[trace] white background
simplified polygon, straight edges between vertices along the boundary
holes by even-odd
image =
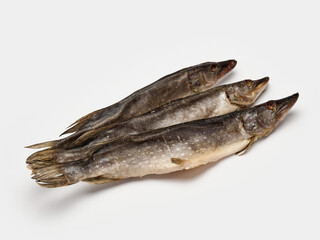
[[[320,199],[319,190],[320,176],[319,139],[319,64],[320,48],[319,25],[320,21],[318,1],[142,1],[10,1],[0,1],[0,26],[1,182],[1,239],[151,239],[320,239]],[[258,141],[243,157],[232,156],[214,165],[208,165],[184,172],[135,180],[128,180],[97,186],[81,183],[60,189],[47,189],[39,187],[30,177],[30,172],[26,167],[25,160],[33,151],[23,146],[54,139],[70,124],[84,114],[111,104],[165,75],[181,68],[207,61],[218,61],[235,58],[239,62],[234,71],[221,83],[229,83],[247,78],[255,79],[270,75],[269,87],[257,102],[285,97],[299,91],[300,98],[283,123],[268,138]]]

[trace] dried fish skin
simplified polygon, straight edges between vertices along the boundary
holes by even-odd
[[[276,127],[285,116],[298,99],[298,93],[283,99],[269,101],[263,104],[217,117],[194,121],[176,125],[136,135],[125,137],[104,146],[97,150],[90,158],[77,161],[60,164],[54,164],[38,169],[33,169],[33,177],[42,187],[57,187],[64,186],[76,183],[80,181],[87,181],[93,183],[100,183],[134,177],[141,177],[150,174],[161,174],[193,168],[206,163],[215,161],[232,154],[245,151],[256,141],[260,138],[269,135]]]
[[[124,136],[150,131],[155,129],[162,128],[177,124],[200,119],[218,116],[244,108],[254,103],[259,96],[266,88],[269,78],[266,77],[258,80],[245,80],[227,85],[223,85],[185,98],[176,100],[166,104],[150,112],[104,129],[98,129],[89,131],[77,137],[77,133],[67,138],[52,142],[52,148],[37,152],[31,155],[27,161],[30,164],[35,161],[38,166],[39,161],[47,161],[59,163],[78,160],[89,154],[95,147],[115,140]]]
[[[103,131],[96,130],[98,134],[94,135],[96,131],[87,132],[75,141],[74,145],[71,145],[72,148],[86,141],[90,141],[91,146],[97,145],[104,142],[110,142],[123,136],[131,134],[136,134],[170,126],[185,122],[218,116],[244,108],[253,104],[260,95],[265,89],[270,78],[266,77],[258,80],[246,80],[226,85],[223,85],[185,98],[176,100],[166,104],[145,114],[117,124]],[[93,136],[90,138],[86,138],[86,136]]]
[[[93,112],[81,118],[71,125],[69,129],[61,134],[76,132],[85,129],[93,129],[110,124],[127,120],[131,118],[145,113],[174,100],[195,94],[196,93],[204,91],[212,87],[220,79],[229,72],[236,66],[236,60],[226,60],[228,61],[216,62],[208,62],[182,69],[174,73],[168,75],[139,90],[122,100],[110,106]]]

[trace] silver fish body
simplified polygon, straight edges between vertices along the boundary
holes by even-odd
[[[51,157],[46,160],[58,162],[74,161],[83,158],[90,153],[95,146],[113,141],[124,136],[150,131],[155,129],[167,127],[173,125],[190,121],[222,115],[248,106],[254,103],[260,94],[266,89],[269,77],[258,80],[246,80],[227,85],[223,85],[191,96],[168,103],[148,113],[114,125],[103,129],[98,129],[89,131],[83,134],[76,134],[61,140],[54,142],[53,149],[49,149],[38,152],[30,156],[29,160],[46,158],[49,154]],[[81,136],[76,139],[77,135]]]
[[[204,91],[210,88],[222,77],[230,71],[236,66],[236,60],[227,60],[229,61],[217,62],[208,62],[182,69],[174,73],[168,75],[141,89],[133,93],[124,99],[110,106],[91,113],[79,119],[66,131],[62,134],[70,133],[86,129],[93,129],[111,124],[116,122],[120,122],[145,113],[174,100],[195,94],[196,93]]]
[[[117,179],[121,179],[133,177],[139,177],[150,174],[162,174],[180,170],[193,168],[206,163],[216,161],[226,156],[242,151],[246,151],[257,139],[270,134],[284,117],[297,100],[299,94],[295,94],[291,96],[280,100],[272,101],[250,108],[238,111],[217,117],[189,122],[168,127],[136,135],[125,137],[101,147],[88,158],[77,161],[60,164],[48,165],[37,169],[33,169],[34,178],[41,185],[45,187],[56,187],[68,185],[81,181],[85,181],[93,183],[103,183]]]
[[[244,108],[254,103],[259,96],[266,88],[269,78],[267,77],[256,81],[246,80],[217,87],[198,94],[194,95],[168,103],[148,113],[117,124],[105,130],[99,132],[90,139],[90,146],[91,146],[112,141],[126,135],[141,133],[182,123],[196,120],[218,116]],[[90,132],[87,133],[90,137]],[[80,144],[82,142],[77,140]]]

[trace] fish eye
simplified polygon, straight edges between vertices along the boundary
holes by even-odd
[[[213,72],[217,70],[218,66],[217,64],[213,63],[210,67],[210,71]]]
[[[273,101],[269,101],[268,103],[267,101],[266,107],[270,110],[275,110],[275,105]]]
[[[245,83],[247,87],[252,87],[253,83],[252,84],[252,80],[245,80]]]

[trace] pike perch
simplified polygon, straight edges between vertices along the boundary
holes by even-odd
[[[110,124],[127,120],[133,117],[141,115],[167,103],[177,99],[192,95],[196,93],[204,91],[212,87],[218,80],[229,72],[235,67],[237,62],[234,59],[221,62],[208,62],[185,68],[174,73],[168,75],[141,89],[137,91],[120,101],[110,106],[93,112],[81,118],[71,125],[69,129],[62,133],[61,135],[87,129],[93,129]]]
[[[217,117],[194,121],[163,128],[140,134],[128,136],[100,147],[90,156],[81,160],[58,164],[53,164],[49,162],[39,162],[39,169],[35,163],[29,165],[32,170],[33,176],[37,183],[44,187],[59,187],[74,184],[80,181],[99,184],[132,177],[141,177],[150,174],[163,174],[181,170],[189,169],[218,160],[234,153],[244,153],[256,141],[261,137],[268,136],[285,116],[298,99],[298,93],[279,100],[272,100],[257,106],[234,112]]]
[[[230,84],[217,87],[185,98],[176,100],[166,104],[145,114],[114,125],[111,127],[105,127],[91,130],[83,134],[79,132],[60,140],[53,141],[46,143],[48,147],[51,143],[51,148],[40,151],[33,154],[27,159],[30,162],[42,160],[59,163],[78,160],[95,150],[95,146],[110,142],[127,135],[136,134],[152,130],[190,121],[218,116],[244,108],[254,103],[259,96],[266,88],[269,78],[266,77],[259,80],[246,80]]]

